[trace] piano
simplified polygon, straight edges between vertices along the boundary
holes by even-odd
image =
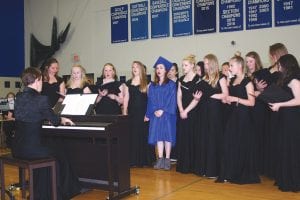
[[[139,190],[138,186],[131,188],[130,183],[129,144],[128,118],[127,116],[115,115],[91,115],[87,116],[65,116],[72,119],[76,126],[59,126],[55,127],[51,125],[44,124],[42,127],[43,142],[49,145],[57,146],[63,150],[67,155],[72,166],[79,178],[79,180],[85,188],[108,190],[109,194],[108,199],[118,199],[130,194],[134,193],[138,194]]]

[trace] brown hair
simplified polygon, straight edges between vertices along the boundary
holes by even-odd
[[[35,82],[36,79],[40,80],[42,76],[42,75],[41,71],[37,68],[33,67],[29,67],[25,69],[22,74],[21,77],[22,82],[24,86],[27,86]]]
[[[139,72],[140,84],[139,89],[142,93],[146,93],[147,91],[147,87],[148,83],[147,82],[147,78],[146,73],[145,66],[142,62],[138,61],[133,61],[132,65],[135,64],[137,64],[139,68],[140,74]],[[132,77],[134,76],[132,72]]]
[[[112,77],[116,80],[118,80],[118,78],[115,66],[111,63],[105,63],[102,69],[101,79],[102,78],[106,78],[104,76],[104,70],[106,66],[111,66],[114,73],[114,77]]]
[[[49,80],[49,76],[48,72],[49,68],[52,64],[57,63],[58,65],[58,62],[55,58],[51,57],[52,58],[48,58],[45,62],[43,66],[44,66],[43,69],[44,67],[43,74],[43,81],[48,82]],[[59,78],[57,74],[55,74],[55,78],[57,79]]]
[[[209,69],[206,72],[204,76],[204,80],[208,82],[212,87],[216,87],[219,79],[219,66],[217,57],[213,54],[209,54],[207,55],[203,58],[208,60],[208,65]]]

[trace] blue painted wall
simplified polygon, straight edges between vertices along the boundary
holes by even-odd
[[[23,71],[25,63],[24,36],[24,0],[4,0],[6,1],[1,1],[0,6],[0,76],[4,76],[11,77],[20,76],[20,73]]]

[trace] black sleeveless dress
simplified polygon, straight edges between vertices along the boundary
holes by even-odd
[[[300,128],[299,124],[300,120],[300,106],[294,106],[292,107],[281,107],[278,112],[280,124],[278,131],[278,148],[277,167],[275,175],[275,182],[281,191],[285,191],[300,192],[300,158],[299,154],[300,150]],[[290,93],[292,97],[293,95],[291,90],[287,85],[294,79],[300,80],[299,74],[293,77],[283,85],[283,89]]]
[[[255,183],[259,183],[260,181],[256,167],[255,161],[254,136],[253,122],[251,116],[251,107],[246,106],[241,104],[231,103],[230,107],[230,111],[227,122],[224,134],[224,138],[223,153],[222,159],[220,176],[218,180],[219,181],[227,180],[233,183],[244,184]],[[236,85],[232,85],[233,79],[231,82],[229,89],[229,94],[246,100],[247,96],[246,86],[250,81],[250,79],[245,77],[240,84]]]
[[[96,105],[96,106],[95,110],[96,114],[113,114],[111,115],[121,114],[121,106],[117,101],[113,100],[106,96],[105,96],[101,98],[101,99]],[[100,90],[104,90],[104,89],[108,90],[108,94],[114,94],[118,96],[119,93],[121,92],[119,88],[121,86],[121,82],[117,81],[110,82],[105,84],[103,83],[103,79],[100,79],[100,81],[96,83],[97,88]]]
[[[132,79],[126,82],[129,92],[129,97],[130,95],[128,106],[128,114],[130,123],[129,128],[130,126],[130,162],[131,166],[135,166],[139,167],[146,166],[151,166],[155,160],[155,150],[153,145],[149,145],[148,142],[149,126],[149,122],[144,122],[144,117],[146,112],[147,106],[147,93],[143,93],[139,90],[139,86],[132,85]]]
[[[64,80],[60,77],[58,77],[56,82],[50,84],[49,82],[43,82],[43,84],[41,94],[47,96],[49,98],[49,102],[51,107],[54,107],[60,97],[60,95],[58,94],[60,91],[60,85],[63,81]]]

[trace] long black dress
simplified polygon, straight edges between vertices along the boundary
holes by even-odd
[[[148,145],[149,123],[144,121],[144,117],[146,112],[147,106],[147,93],[142,93],[139,89],[139,85],[136,86],[132,84],[131,80],[126,82],[129,91],[129,95],[128,112],[130,123],[130,130],[131,128],[130,135],[130,162],[131,166],[143,167],[144,166],[152,166],[155,159],[155,150],[153,145]]]
[[[96,114],[121,114],[121,105],[116,101],[111,99],[107,96],[103,96],[100,101],[96,104],[96,106],[95,110]],[[119,88],[121,85],[122,84],[118,81],[115,81],[103,84],[103,79],[100,79],[100,81],[96,83],[97,88],[100,90],[104,90],[104,89],[108,90],[108,94],[114,94],[118,96],[119,93],[121,92]]]
[[[183,173],[189,173],[194,172],[195,162],[195,147],[196,135],[198,131],[196,124],[197,122],[197,115],[199,103],[196,107],[188,113],[187,119],[178,118],[177,145],[177,162],[176,171]],[[182,93],[182,105],[184,109],[190,104],[193,99],[193,93],[199,89],[201,89],[198,84],[207,84],[197,75],[195,75],[192,81],[184,82],[184,75],[179,80]],[[200,103],[204,100],[202,95]]]
[[[32,88],[25,87],[23,92],[17,94],[15,106],[16,131],[12,149],[12,153],[14,157],[29,159],[34,159],[43,158],[51,156],[55,157],[57,161],[57,195],[59,200],[66,200],[71,198],[80,192],[81,187],[77,178],[73,172],[65,156],[61,145],[56,144],[55,148],[50,148],[42,144],[41,131],[42,123],[44,119],[50,120],[54,125],[58,125],[60,122],[60,117],[54,114],[49,104],[47,97],[42,95]],[[36,200],[51,200],[51,193],[49,169],[38,169],[34,171],[34,191]]]
[[[287,191],[300,192],[300,158],[299,154],[300,150],[300,128],[299,124],[300,120],[300,106],[295,106],[293,107],[281,107],[278,112],[279,116],[279,121],[280,125],[278,131],[278,146],[277,169],[275,175],[275,179],[276,183],[280,190]],[[293,97],[293,94],[291,90],[287,85],[294,79],[300,80],[300,74],[296,75],[284,84],[283,89],[290,93]]]
[[[202,108],[199,113],[200,117],[197,124],[200,126],[199,139],[200,145],[197,145],[199,149],[197,152],[197,156],[195,166],[195,172],[196,174],[208,177],[216,177],[219,175],[220,159],[220,154],[222,142],[223,134],[223,104],[221,100],[215,99],[210,97],[214,94],[222,93],[220,84],[220,80],[226,77],[221,76],[216,86],[215,87],[209,86],[206,92],[209,96],[206,101],[202,101]]]
[[[56,82],[50,84],[49,82],[43,82],[42,90],[41,94],[47,96],[49,98],[49,102],[51,107],[54,107],[60,97],[60,95],[58,94],[60,91],[60,85],[63,81],[64,80],[60,77],[58,77]]]
[[[252,183],[256,183],[260,182],[255,163],[254,139],[254,135],[253,122],[251,119],[251,109],[250,107],[239,104],[232,103],[230,106],[231,111],[230,112],[224,134],[223,156],[221,165],[222,167],[220,176],[219,181],[227,180],[233,183],[243,184]],[[233,79],[231,82],[229,89],[229,95],[234,96],[244,99],[248,97],[246,89],[246,85],[250,82],[250,78],[244,78],[241,83],[236,85],[232,85]]]

